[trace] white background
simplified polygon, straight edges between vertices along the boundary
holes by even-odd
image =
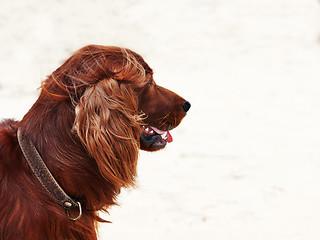
[[[156,82],[178,93],[191,102],[192,108],[180,126],[172,132],[174,140],[165,150],[153,154],[141,152],[138,168],[139,176],[137,189],[122,192],[119,198],[120,207],[114,207],[104,217],[114,223],[100,225],[100,239],[116,240],[121,239],[157,239],[177,240],[181,239],[250,240],[320,240],[320,29],[320,19],[319,2],[315,0],[167,0],[158,1],[138,0],[113,1],[109,0],[81,1],[2,0],[0,4],[0,118],[11,118],[21,119],[37,98],[40,82],[55,69],[78,48],[91,43],[127,47],[141,54],[154,70]]]

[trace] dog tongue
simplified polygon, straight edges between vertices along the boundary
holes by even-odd
[[[159,129],[155,127],[150,126],[157,134],[162,135],[166,133],[167,140],[165,140],[169,143],[170,143],[174,140],[173,139],[169,131],[164,131]]]
[[[170,143],[174,140],[173,139],[169,131],[167,131],[167,142]]]

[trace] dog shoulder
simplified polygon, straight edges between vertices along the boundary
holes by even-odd
[[[7,119],[0,121],[0,161],[4,161],[8,158],[11,158],[15,156],[17,152],[17,148],[18,144],[16,134],[17,130],[17,126],[16,128],[18,122],[11,119]]]

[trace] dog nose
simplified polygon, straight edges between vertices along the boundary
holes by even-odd
[[[185,101],[182,107],[185,113],[187,113],[191,106],[190,102],[186,101]]]

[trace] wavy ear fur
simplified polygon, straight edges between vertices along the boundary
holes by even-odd
[[[105,79],[87,88],[81,98],[76,108],[76,115],[73,129],[75,130],[86,149],[91,156],[96,162],[101,175],[108,181],[116,186],[122,187],[126,187],[134,184],[134,179],[136,175],[136,166],[138,157],[141,117],[138,113],[137,104],[133,90],[130,85],[114,79]]]

